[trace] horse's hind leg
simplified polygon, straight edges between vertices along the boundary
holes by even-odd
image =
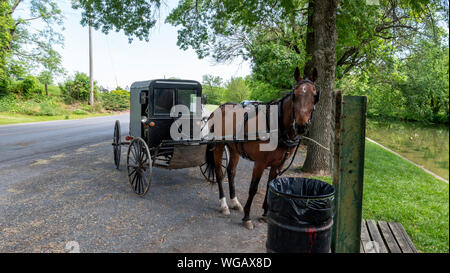
[[[252,178],[250,186],[248,199],[244,208],[244,212],[243,225],[248,229],[253,229],[253,225],[250,219],[250,212],[251,204],[256,193],[257,193],[258,185],[265,168],[265,164],[257,162],[256,161],[253,169]]]
[[[224,151],[224,145],[222,144],[217,144],[214,151],[215,170],[216,176],[216,180],[218,185],[219,191],[219,195],[220,209],[221,213],[225,215],[229,215],[230,213],[226,200],[223,188],[223,181],[224,175],[222,171],[222,155]]]
[[[230,156],[230,160],[228,165],[227,167],[227,171],[229,184],[229,188],[231,203],[231,208],[237,210],[241,212],[243,211],[243,207],[242,206],[238,200],[235,193],[235,184],[234,177],[235,179],[237,165],[239,161],[239,154],[236,149],[234,145],[229,145]]]

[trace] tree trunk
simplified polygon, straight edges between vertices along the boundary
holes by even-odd
[[[314,43],[315,39],[314,34],[313,17],[314,13],[314,0],[310,0],[308,4],[308,17],[307,26],[306,45],[305,49],[306,53],[306,57],[307,61],[304,67],[304,76],[308,76],[311,80],[313,74],[314,66],[313,58],[314,48]]]
[[[319,86],[321,92],[320,96],[320,100],[317,105],[313,123],[311,125],[309,137],[317,141],[326,147],[330,147],[331,136],[332,132],[332,96],[334,87],[336,64],[336,43],[337,39],[336,18],[338,0],[316,0],[314,4],[313,26],[314,30],[314,47],[313,62],[318,74],[316,85]],[[313,143],[308,143],[308,150],[306,159],[302,170],[309,173],[325,175],[330,173],[330,152]]]
[[[46,95],[49,96],[48,89],[48,84],[46,83],[44,84],[45,86]]]

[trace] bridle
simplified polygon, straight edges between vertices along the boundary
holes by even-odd
[[[279,142],[280,142],[287,147],[284,157],[280,165],[275,169],[277,177],[281,175],[290,168],[295,158],[297,152],[300,145],[300,141],[308,132],[309,126],[313,119],[313,115],[320,97],[320,89],[311,81],[307,78],[306,78],[296,83],[291,93],[282,98],[278,103],[279,109],[281,115],[279,113],[279,118],[281,117],[281,123],[278,124],[282,124],[282,111],[280,110],[282,107],[284,99],[288,96],[291,96],[292,106],[291,117],[293,121],[291,125],[280,133],[279,138]],[[316,91],[314,102],[313,110],[307,123],[302,126],[298,125],[295,118],[295,105],[294,107],[295,94],[294,92],[301,84],[308,83],[313,85],[315,87]],[[283,170],[279,169],[283,166],[290,154],[290,149],[288,148],[292,148],[295,147],[295,150],[291,160],[287,167],[286,166]],[[293,139],[291,139],[289,133],[290,129],[293,129],[295,134]],[[300,129],[304,129],[302,133],[300,133]]]
[[[291,118],[292,122],[289,127],[288,127],[283,130],[279,130],[280,134],[279,140],[287,147],[291,147],[298,146],[301,136],[308,134],[309,127],[313,120],[314,113],[316,108],[316,104],[319,102],[320,94],[320,90],[316,84],[307,78],[306,78],[296,83],[291,92],[291,93],[282,98],[278,103],[279,111],[280,125],[283,126],[283,115],[282,108],[284,99],[288,96],[290,96],[292,101]],[[295,115],[295,103],[294,105],[295,97],[295,90],[301,85],[306,83],[310,84],[314,86],[316,90],[316,94],[314,99],[314,103],[313,110],[307,123],[301,126],[296,122]],[[289,134],[290,130],[294,130],[294,138],[291,138]]]

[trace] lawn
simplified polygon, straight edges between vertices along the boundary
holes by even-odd
[[[408,233],[417,249],[421,252],[434,252],[449,253],[449,185],[437,179],[411,164],[374,144],[366,142],[365,165],[363,200],[363,219],[369,219],[400,222]],[[332,180],[328,177],[318,178],[328,182]]]
[[[23,123],[38,122],[44,121],[61,120],[78,119],[82,119],[92,117],[112,115],[111,113],[101,113],[81,115],[77,115],[73,114],[69,115],[44,116],[38,116],[18,114],[14,114],[5,112],[0,112],[0,125]]]

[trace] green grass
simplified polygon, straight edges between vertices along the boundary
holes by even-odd
[[[421,252],[444,252],[449,253],[449,185],[437,179],[411,164],[374,144],[366,142],[363,206],[363,219],[369,219],[400,222],[408,233],[417,249]],[[319,179],[331,183],[331,177],[320,177]]]
[[[82,119],[91,117],[104,116],[111,115],[111,113],[101,113],[77,115],[75,114],[67,115],[45,116],[36,116],[19,114],[15,114],[4,112],[0,112],[0,125],[23,123],[37,122],[46,121],[60,120],[77,119]]]
[[[204,106],[208,111],[212,112],[217,109],[218,105],[206,104]]]

